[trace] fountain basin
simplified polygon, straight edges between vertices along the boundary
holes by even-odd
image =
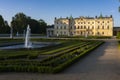
[[[36,49],[44,47],[51,46],[59,44],[60,43],[52,42],[32,42],[32,46],[29,46],[27,49]],[[24,46],[24,42],[22,45],[21,43],[19,44],[12,45],[0,47],[0,50],[11,50],[22,49],[26,49],[26,47]]]

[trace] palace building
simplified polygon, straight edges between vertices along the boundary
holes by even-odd
[[[103,17],[101,14],[98,18],[97,16],[95,17],[83,17],[73,18],[72,16],[68,18],[69,17],[65,18],[55,18],[54,23],[54,28],[51,28],[47,29],[47,34],[50,36],[87,36],[85,37],[90,36],[113,36],[113,27],[114,23],[112,15],[108,17],[107,15],[107,17]]]

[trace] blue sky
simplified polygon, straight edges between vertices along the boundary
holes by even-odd
[[[45,20],[48,24],[53,24],[54,22],[54,17],[66,17],[72,15],[74,17],[85,16],[89,16],[93,17],[97,15],[98,16],[99,16],[101,12],[104,16],[108,15],[113,15],[114,19],[114,25],[116,26],[120,26],[120,13],[118,12],[118,8],[120,5],[119,0],[0,0],[0,15],[2,15],[6,21],[7,20],[9,23],[12,19],[12,18],[16,13],[21,12],[25,13],[28,16],[32,16],[30,17],[38,20],[41,19]]]

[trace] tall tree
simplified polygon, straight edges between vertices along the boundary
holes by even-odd
[[[39,20],[31,19],[31,17],[27,16],[23,13],[18,13],[12,18],[11,25],[13,28],[13,33],[16,34],[17,32],[22,33],[24,32],[24,29],[25,31],[27,26],[29,23],[31,30],[32,33],[41,34],[45,34],[46,32],[47,23],[43,20],[41,19]]]
[[[31,29],[31,33],[38,34],[40,34],[40,26],[38,21],[34,19],[29,19],[29,24]]]
[[[42,19],[41,19],[38,21],[40,26],[39,29],[40,27],[40,33],[42,34],[46,34],[47,23]]]
[[[27,16],[23,13],[17,13],[12,19],[11,25],[13,28],[13,33],[18,33],[16,32],[22,33],[23,33],[23,32],[26,28],[28,24],[28,16]]]
[[[7,21],[4,21],[3,17],[0,15],[0,33],[5,34],[6,33],[10,33],[10,28]]]

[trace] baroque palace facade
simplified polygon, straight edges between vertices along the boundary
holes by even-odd
[[[73,18],[72,16],[69,18],[55,18],[54,24],[54,28],[48,28],[47,30],[47,34],[50,36],[87,36],[85,37],[90,36],[113,36],[113,27],[114,23],[112,15],[108,17],[103,17],[101,14],[98,18],[97,15],[94,19],[94,17],[85,17]]]

